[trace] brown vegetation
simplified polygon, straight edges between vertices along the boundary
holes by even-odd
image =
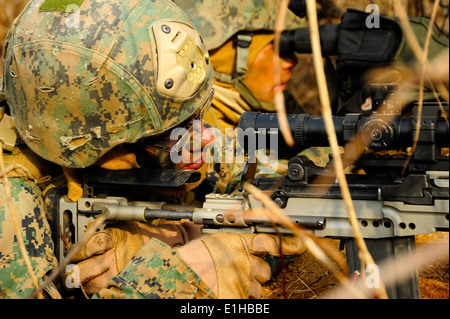
[[[281,273],[263,286],[263,299],[281,299],[285,298],[292,299],[319,299],[327,293],[329,293],[339,286],[339,281],[318,261],[310,254],[310,253],[306,252],[285,267],[285,276]],[[430,263],[419,270],[419,276],[421,299],[449,299],[449,257],[447,256]],[[448,243],[449,237],[448,232],[415,236],[417,249],[425,245],[429,245],[435,243]],[[339,240],[326,239],[338,250]],[[341,269],[342,273],[346,273],[347,269]],[[342,255],[345,256],[345,252],[341,251]]]

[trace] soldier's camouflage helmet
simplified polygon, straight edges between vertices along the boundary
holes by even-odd
[[[192,116],[211,99],[213,74],[207,51],[201,37],[185,14],[169,0],[35,0],[30,2],[13,24],[7,38],[4,65],[4,89],[11,112],[19,133],[32,150],[45,159],[66,167],[80,168],[90,166],[107,152],[119,144],[136,142],[142,138],[159,134],[173,128]]]
[[[174,0],[175,3],[187,14],[204,38],[207,48],[211,51],[219,47],[232,37],[232,36],[240,31],[273,31],[277,14],[280,4],[280,0]],[[293,29],[305,26],[305,22],[288,9],[285,19],[285,30]]]

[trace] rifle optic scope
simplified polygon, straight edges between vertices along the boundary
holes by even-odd
[[[280,57],[289,57],[294,52],[307,54],[312,52],[309,28],[299,28],[294,30],[287,30],[282,32],[280,40]],[[339,25],[337,24],[327,24],[319,26],[319,35],[322,52],[322,56],[326,57],[336,55],[338,51]]]
[[[395,150],[412,146],[416,127],[416,122],[414,117],[395,116],[391,114],[374,114],[368,117],[364,117],[360,114],[352,113],[342,117],[333,116],[333,121],[339,145],[344,145],[354,137],[357,132],[363,143],[371,150]],[[271,136],[276,136],[278,152],[289,149],[281,133],[277,113],[244,112],[238,123],[238,138],[240,145],[246,151],[258,149],[274,149],[273,139],[271,143]],[[301,150],[315,146],[329,146],[328,138],[324,121],[322,117],[305,114],[287,115],[290,130],[295,142],[294,149]],[[422,117],[419,139],[419,143],[434,145],[438,147],[449,147],[449,127],[444,119],[433,119]]]

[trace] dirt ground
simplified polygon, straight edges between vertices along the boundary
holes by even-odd
[[[323,296],[339,286],[339,282],[334,275],[308,252],[306,252],[297,259],[288,264],[285,268],[285,285],[282,272],[263,286],[263,299],[319,299]],[[421,299],[449,299],[449,257],[448,256],[431,262],[426,266],[419,270],[419,278],[421,293]],[[437,234],[422,235],[416,236],[416,246],[418,250],[422,245],[431,243],[446,242],[448,245],[449,233],[435,233]],[[339,246],[339,240],[324,239],[332,246],[338,250]],[[341,272],[347,275],[347,267],[341,267]],[[345,254],[342,250],[340,253],[345,259]]]

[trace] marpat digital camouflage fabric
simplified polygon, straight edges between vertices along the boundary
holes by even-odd
[[[43,158],[64,167],[83,168],[91,165],[115,146],[125,143],[133,143],[142,138],[163,133],[187,120],[211,99],[213,73],[203,40],[184,13],[170,1],[134,0],[73,0],[69,1],[37,0],[30,2],[13,24],[7,38],[4,63],[4,81],[5,95],[19,134],[31,150]],[[142,253],[135,256],[123,276],[131,286],[117,284],[113,294],[104,294],[108,298],[123,297],[132,298],[140,296],[154,298],[193,297],[212,296],[197,274],[180,260],[169,246],[152,241],[152,246],[144,246]],[[27,251],[37,278],[41,282],[56,265],[49,225],[45,216],[41,190],[34,179],[9,178],[12,196]],[[31,278],[19,249],[15,231],[3,189],[5,185],[0,182],[0,288],[0,298],[28,298],[34,290]],[[46,290],[46,297],[61,298],[54,285],[50,284]]]
[[[8,180],[14,207],[23,240],[36,278],[40,281],[58,264],[53,252],[53,244],[49,226],[45,217],[44,207],[41,192],[39,188],[33,181],[20,178],[9,178]],[[0,224],[0,298],[28,298],[34,290],[31,278],[27,268],[18,243],[11,213],[8,206],[3,183],[0,183]],[[47,288],[53,297],[59,297],[59,294],[54,286],[50,284]]]
[[[214,294],[195,272],[179,258],[171,247],[156,239],[152,239],[137,252],[119,275],[112,278],[108,287],[95,294],[92,298],[123,299],[137,299],[206,298],[215,298]],[[54,247],[51,237],[50,228],[45,216],[41,190],[33,181],[22,178],[8,178],[11,194],[23,240],[36,277],[41,285],[52,270],[58,265],[53,251]],[[20,250],[11,214],[8,207],[4,190],[4,186],[0,181],[0,247],[0,299],[28,299],[34,290],[33,283]],[[60,299],[61,295],[54,284],[50,283],[45,289],[44,294],[46,298]]]
[[[207,48],[211,51],[219,47],[223,44],[239,31],[245,30],[248,31],[273,31],[278,10],[280,6],[280,1],[276,0],[173,0],[188,16],[197,29],[201,34],[205,41]],[[301,27],[305,25],[304,21],[296,16],[288,9],[285,19],[285,29],[293,29]]]
[[[212,72],[207,51],[201,38],[183,12],[170,1],[111,0],[81,0],[64,7],[61,2],[49,0],[36,0],[30,2],[13,24],[6,41],[4,68],[4,90],[14,120],[20,135],[30,148],[40,156],[61,166],[79,168],[90,166],[108,151],[120,144],[136,142],[140,139],[167,131],[192,116],[210,97],[212,85]],[[165,53],[158,56],[158,50]]]
[[[171,247],[156,239],[152,239],[137,252],[118,276],[113,277],[109,283],[108,287],[93,296],[94,299],[170,299],[217,298],[214,294],[195,272],[180,259]]]

